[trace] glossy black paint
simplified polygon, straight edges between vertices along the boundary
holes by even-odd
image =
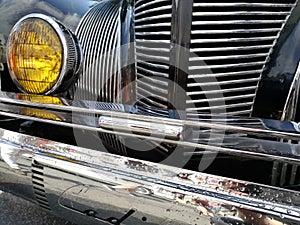
[[[291,83],[295,73],[300,56],[300,23],[299,18],[300,8],[300,4],[298,3],[282,32],[268,63],[267,64],[264,70],[257,94],[253,112],[253,116],[268,118],[280,119]],[[297,121],[299,122],[300,116],[298,111]]]

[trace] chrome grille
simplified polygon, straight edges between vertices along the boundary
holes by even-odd
[[[188,95],[191,99],[187,101],[187,112],[194,112],[205,113],[213,110],[223,110],[226,114],[233,115],[250,115],[252,108],[258,84],[260,80],[263,68],[285,22],[293,9],[295,1],[253,1],[240,1],[225,2],[218,0],[202,1],[204,0],[194,0],[191,42],[191,53],[188,80]],[[212,107],[209,107],[210,103],[220,101],[219,97],[214,97],[206,98],[206,95],[214,92],[219,91],[224,97],[222,98],[225,104],[216,104]],[[216,91],[215,87],[221,88]],[[209,69],[209,73],[205,72]]]
[[[281,1],[259,0],[247,0],[243,1],[233,0],[229,1],[217,0],[194,0],[189,66],[187,88],[187,114],[218,112],[229,115],[239,115],[250,116],[261,74],[279,34],[295,5],[296,0]],[[153,1],[143,0],[137,0],[135,8],[136,18],[135,23],[136,35],[137,69],[137,78],[143,81],[137,81],[137,91],[141,104],[146,105],[167,108],[169,90],[167,82],[161,82],[161,77],[168,78],[169,74],[170,47],[172,12],[172,1],[168,0]]]
[[[141,0],[136,1],[135,10],[136,53],[137,67],[137,97],[141,105],[146,106],[152,106],[166,109],[168,106],[167,102],[168,100],[168,84],[167,80],[169,76],[169,53],[171,34],[172,6],[169,0],[158,0],[154,1],[150,0]]]
[[[80,41],[83,47],[84,56],[83,73],[77,84],[75,98],[90,100],[96,100],[104,102],[120,102],[119,96],[120,88],[120,60],[119,51],[121,42],[120,39],[120,4],[116,1],[105,1],[95,6],[85,15],[77,29],[76,34]]]

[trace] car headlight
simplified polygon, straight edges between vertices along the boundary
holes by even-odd
[[[26,93],[41,94],[49,94],[55,92],[66,90],[66,88],[76,80],[78,72],[80,68],[82,59],[82,52],[77,39],[74,34],[60,23],[52,18],[41,14],[31,14],[20,19],[13,28],[10,34],[7,45],[7,55],[9,71],[12,78],[20,90]]]

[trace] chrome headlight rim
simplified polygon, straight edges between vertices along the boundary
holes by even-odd
[[[83,52],[79,42],[75,34],[68,28],[55,18],[39,13],[33,13],[25,16],[20,19],[13,27],[9,35],[7,43],[7,48],[6,55],[7,59],[9,59],[10,49],[12,40],[12,36],[22,25],[27,20],[40,20],[47,23],[51,27],[58,37],[61,45],[62,51],[61,68],[57,79],[54,85],[48,90],[42,93],[28,93],[24,88],[19,82],[17,76],[11,67],[9,60],[7,61],[9,73],[14,83],[21,92],[28,94],[39,94],[48,95],[56,93],[65,91],[69,86],[68,84],[75,82],[77,78],[82,66]]]

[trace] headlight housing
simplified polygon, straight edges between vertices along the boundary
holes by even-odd
[[[7,58],[10,75],[17,86],[20,90],[26,93],[37,94],[47,94],[61,92],[67,89],[72,83],[76,81],[81,66],[82,54],[81,48],[77,39],[73,33],[59,22],[52,18],[42,14],[30,14],[19,20],[13,28],[10,34],[7,45]]]

